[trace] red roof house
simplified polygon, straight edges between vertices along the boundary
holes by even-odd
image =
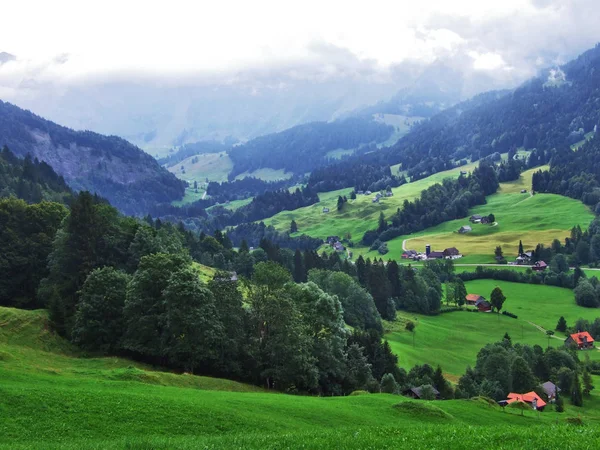
[[[582,332],[571,334],[565,341],[565,345],[577,345],[578,349],[586,349],[594,347],[594,340],[587,330],[586,332]]]
[[[508,393],[508,399],[506,400],[506,404],[513,403],[519,401],[524,402],[531,405],[533,409],[542,410],[546,406],[546,402],[533,391],[524,394],[512,393]]]
[[[472,305],[474,306],[478,300],[482,299],[485,300],[483,297],[477,294],[469,294],[465,297],[466,301],[467,306],[468,305]]]
[[[537,261],[532,267],[533,270],[536,271],[541,271],[546,270],[547,266],[547,264],[543,261]]]

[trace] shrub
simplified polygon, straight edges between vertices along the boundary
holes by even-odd
[[[387,373],[382,376],[380,386],[380,390],[382,393],[397,394],[399,388],[397,383],[394,377],[391,373]]]
[[[566,419],[566,422],[569,424],[578,426],[582,426],[584,423],[580,416],[576,417],[570,417]]]
[[[457,307],[444,307],[446,308],[441,308],[439,311],[440,314],[445,313],[453,312],[458,311],[465,311],[461,308]]]
[[[369,394],[369,392],[364,390],[356,390],[352,392],[348,395],[353,396],[365,395]]]
[[[516,319],[518,319],[518,316],[514,314],[507,311],[503,311],[502,314],[503,315]]]

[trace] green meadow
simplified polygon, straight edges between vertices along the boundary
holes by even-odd
[[[570,327],[580,317],[591,321],[600,316],[600,309],[584,308],[576,305],[572,290],[557,287],[490,280],[473,280],[465,283],[468,293],[479,294],[489,299],[491,292],[496,286],[500,287],[507,298],[502,309],[517,315],[517,319],[494,313],[486,313],[463,311],[446,313],[435,316],[427,316],[399,311],[397,322],[388,322],[386,336],[394,352],[398,355],[401,366],[408,369],[414,365],[426,363],[434,365],[440,364],[448,375],[455,380],[464,372],[467,365],[474,365],[477,353],[485,344],[502,340],[505,333],[509,334],[514,342],[543,346],[562,346],[566,336],[557,332],[555,338],[548,339],[544,331],[534,325],[553,331],[560,316],[564,316]],[[403,328],[408,319],[416,324],[414,336]],[[600,360],[600,349],[587,352],[593,360]]]
[[[462,170],[472,170],[476,165],[472,164],[433,175],[427,178],[392,189],[395,196],[381,199],[379,203],[372,203],[372,195],[359,195],[356,200],[350,200],[345,205],[342,211],[337,212],[337,200],[339,195],[348,196],[353,188],[347,188],[318,194],[321,202],[291,211],[283,211],[264,221],[267,225],[273,225],[276,229],[284,231],[288,230],[292,219],[296,220],[299,230],[299,234],[307,234],[314,237],[325,238],[330,235],[344,236],[349,233],[357,243],[364,233],[375,226],[381,211],[387,218],[395,213],[402,205],[405,200],[412,200],[418,197],[422,190],[447,178],[457,178]],[[330,213],[322,213],[323,208],[329,208]]]
[[[563,240],[570,235],[570,228],[579,224],[584,230],[594,217],[592,212],[579,201],[555,194],[540,194],[520,193],[522,189],[530,190],[532,173],[541,169],[537,168],[523,173],[518,181],[501,184],[498,193],[487,197],[487,203],[473,208],[469,211],[469,215],[476,214],[484,215],[495,214],[496,224],[471,224],[467,218],[448,221],[420,232],[398,237],[388,242],[388,247],[393,258],[397,258],[402,252],[404,242],[405,248],[423,251],[427,244],[431,244],[433,250],[442,250],[449,247],[457,247],[466,258],[456,262],[469,263],[494,263],[494,247],[501,245],[508,260],[517,254],[519,241],[522,241],[525,248],[534,248],[539,243],[550,244],[555,239]],[[464,225],[471,225],[472,231],[464,234],[458,233],[458,229]],[[360,250],[357,252],[373,257],[378,255],[375,251],[365,252]]]
[[[25,311],[0,307],[0,449],[90,449],[295,448],[466,448],[552,448],[557,436],[567,440],[560,448],[593,448],[600,436],[597,411],[600,401],[596,395],[586,401],[584,408],[568,407],[564,415],[549,411],[540,414],[501,409],[482,400],[416,401],[395,395],[377,394],[325,398],[268,393],[259,388],[226,380],[165,372],[120,358],[91,356],[81,353],[49,330],[45,311]],[[566,425],[566,417],[582,416],[585,427]]]
[[[233,164],[226,151],[218,153],[209,153],[192,156],[168,168],[168,170],[181,179],[191,182],[196,181],[204,183],[206,180],[220,182],[227,181],[227,177],[233,166]]]

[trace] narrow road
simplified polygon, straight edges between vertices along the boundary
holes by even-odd
[[[540,326],[532,322],[528,321],[528,323],[536,328],[545,334],[547,330]],[[553,335],[550,337],[563,341],[564,339],[558,336],[554,335]]]

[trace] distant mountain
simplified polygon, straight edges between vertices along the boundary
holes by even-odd
[[[354,150],[364,145],[383,142],[393,133],[393,127],[376,121],[362,118],[350,118],[345,120],[330,122],[315,122],[297,126],[284,131],[259,137],[250,141],[245,144],[233,147],[228,153],[234,165],[230,178],[234,177],[245,172],[250,172],[263,168],[280,169],[297,174],[303,174],[326,164],[335,157],[331,153],[337,150]]]
[[[6,52],[0,52],[0,64],[2,64],[11,61],[16,60],[16,56]]]
[[[596,46],[565,65],[544,70],[536,77],[512,91],[500,91],[481,94],[436,115],[416,126],[393,146],[377,154],[365,156],[384,164],[401,164],[411,177],[419,178],[454,165],[456,161],[463,159],[477,160],[493,153],[502,153],[521,148],[532,151],[532,161],[541,165],[549,160],[552,149],[569,151],[570,144],[582,140],[586,134],[594,131],[600,122],[600,46]]]
[[[89,190],[103,196],[125,213],[134,214],[145,214],[154,203],[169,202],[181,198],[184,193],[184,184],[160,165],[150,156],[137,147],[118,137],[102,135],[87,131],[76,131],[56,124],[11,104],[0,101],[0,145],[6,145],[18,156],[24,157],[29,154],[33,157],[46,162],[76,190]]]

